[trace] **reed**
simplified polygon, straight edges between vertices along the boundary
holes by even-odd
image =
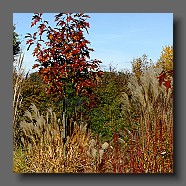
[[[87,133],[86,127],[81,127],[76,124],[73,133],[71,137],[68,136],[66,142],[64,143],[63,129],[56,117],[55,113],[50,109],[47,110],[45,115],[40,114],[40,113],[34,104],[32,104],[29,110],[26,111],[24,116],[25,120],[21,121],[20,125],[22,132],[22,137],[21,139],[23,148],[26,158],[26,168],[27,172],[33,173],[60,173],[58,172],[67,173],[78,173],[82,172],[86,173],[97,172],[99,169],[99,164],[101,163],[104,152],[108,145],[107,143],[99,144],[99,142],[94,140],[90,132]],[[14,171],[18,170],[22,171],[23,170],[15,167]]]
[[[19,110],[20,110],[23,98],[22,91],[24,84],[24,77],[25,71],[23,67],[23,62],[24,56],[21,52],[17,60],[14,61],[13,72],[13,131],[14,147],[14,149],[17,144],[17,140],[16,140],[19,133]]]
[[[131,166],[136,167],[135,171],[139,171],[139,166],[143,170],[145,166],[145,172],[159,173],[162,172],[173,172],[173,160],[172,156],[173,144],[173,101],[171,97],[171,89],[167,94],[165,86],[159,86],[157,77],[160,71],[160,69],[149,68],[142,74],[139,81],[135,76],[131,77],[128,85],[131,91],[132,95],[132,99],[130,103],[130,107],[128,106],[129,112],[134,104],[139,116],[135,124],[137,128],[131,126],[130,131],[133,135],[132,134],[132,139],[130,139],[131,147],[132,152],[135,154],[136,159],[133,160],[133,153],[131,155],[131,164],[134,160]],[[127,100],[125,94],[124,99],[124,103],[125,101],[127,106],[130,102]],[[134,144],[133,145],[131,140],[133,140]],[[135,121],[132,119],[131,123]],[[137,156],[140,154],[140,157]]]
[[[41,173],[173,173],[173,102],[170,90],[167,94],[165,87],[159,86],[157,78],[158,70],[148,68],[138,80],[134,75],[130,77],[128,86],[132,95],[131,100],[124,92],[122,98],[123,104],[122,111],[126,117],[123,129],[115,132],[111,141],[107,142],[101,142],[98,135],[94,137],[90,130],[87,132],[86,126],[81,128],[77,123],[75,126],[72,135],[67,137],[67,139],[64,143],[63,127],[53,111],[47,108],[45,113],[40,113],[33,103],[29,110],[25,112],[24,119],[20,124],[22,135],[22,149],[14,152],[14,172]],[[136,118],[131,117],[131,112],[138,113]],[[21,155],[19,160],[20,153]]]

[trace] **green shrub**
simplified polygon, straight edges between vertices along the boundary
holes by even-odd
[[[124,114],[121,109],[122,109],[122,100],[121,102],[122,93],[128,91],[127,85],[129,74],[122,72],[117,72],[113,69],[112,68],[110,72],[104,72],[104,75],[95,91],[96,97],[96,104],[95,108],[92,109],[89,115],[90,115],[90,123],[92,131],[93,132],[100,135],[100,137],[106,140],[110,141],[114,133],[115,132],[121,130],[124,124],[125,115]]]

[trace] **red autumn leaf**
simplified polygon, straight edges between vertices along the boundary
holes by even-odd
[[[171,88],[171,80],[170,79],[168,80],[163,83],[167,88]]]
[[[97,74],[99,75],[97,76],[102,76],[103,74],[102,70],[101,72],[100,70]]]
[[[33,35],[33,38],[36,39],[37,32],[36,31]]]
[[[31,44],[29,43],[33,42],[33,39],[30,39],[26,41],[26,44]]]
[[[90,27],[90,24],[87,22],[85,22],[85,25],[88,27]]]
[[[80,50],[78,49],[76,49],[72,51],[72,54],[76,54],[80,53]]]
[[[64,26],[66,23],[65,22],[61,20],[61,22],[60,20],[57,24],[57,27],[59,25],[60,26]]]
[[[170,79],[166,81],[163,82],[165,83],[163,83],[166,88],[166,92],[168,93],[169,87],[171,90],[171,80]]]
[[[41,24],[38,26],[39,30],[39,35],[42,35],[43,31],[44,33],[44,28],[47,27],[43,24]]]
[[[68,18],[67,16],[67,20],[66,18],[67,22],[69,22],[74,19],[70,16]]]
[[[158,77],[160,86],[161,86],[164,81],[166,77],[166,74],[163,70]]]
[[[35,25],[36,25],[37,21],[38,20],[34,20],[31,24],[31,27]]]
[[[39,68],[39,64],[34,64],[32,68],[33,69],[37,68],[38,66]]]
[[[34,14],[33,19],[32,26],[36,25],[37,22],[39,22],[38,31],[33,35],[33,39],[38,43],[41,41],[41,37],[46,29],[47,33],[48,41],[43,41],[44,47],[45,48],[41,48],[41,45],[36,45],[33,54],[37,57],[37,61],[41,64],[34,66],[36,67],[40,67],[40,74],[46,83],[52,83],[53,86],[51,92],[57,92],[61,95],[63,90],[62,86],[64,86],[64,81],[71,81],[78,94],[84,90],[84,94],[88,92],[86,87],[91,88],[97,85],[94,83],[96,72],[100,77],[100,73],[98,68],[100,61],[86,61],[85,58],[90,57],[89,53],[94,50],[86,46],[91,43],[85,39],[84,35],[84,31],[90,26],[88,22],[84,21],[90,16],[82,14],[75,14],[73,17],[72,14],[66,13],[67,14],[61,13],[56,16],[56,28],[52,28],[47,21],[41,19],[41,14]],[[40,39],[35,38],[38,33],[40,35]],[[91,74],[91,70],[94,70],[95,72]]]

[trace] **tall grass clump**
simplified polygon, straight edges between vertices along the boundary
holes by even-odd
[[[13,130],[14,148],[17,144],[17,139],[19,131],[19,124],[20,110],[23,98],[22,91],[24,84],[24,77],[25,71],[23,67],[23,62],[24,56],[21,52],[17,60],[14,61],[13,70]]]
[[[16,166],[14,163],[14,172],[42,173],[82,173],[80,172],[88,173],[99,172],[99,167],[104,151],[108,146],[107,142],[102,147],[98,140],[93,139],[91,133],[87,133],[86,126],[80,128],[76,123],[72,135],[67,137],[66,141],[64,142],[63,129],[59,120],[57,120],[55,113],[50,109],[47,110],[45,115],[40,114],[38,110],[34,104],[31,104],[30,110],[26,111],[24,117],[26,118],[20,123],[20,127],[22,131],[22,135],[21,139],[22,143],[22,150],[21,152],[18,150],[14,152],[14,162],[18,162],[16,155],[21,153],[25,156],[22,156],[22,165],[25,165],[25,168],[19,164]]]
[[[56,116],[52,109],[47,109],[41,113],[33,103],[25,113],[22,120],[19,124],[20,130],[21,147],[14,151],[14,172],[41,173],[173,173],[173,109],[172,90],[167,91],[163,84],[160,86],[158,81],[159,69],[149,68],[143,71],[139,79],[134,75],[130,75],[128,81],[128,88],[130,95],[124,92],[120,97],[122,117],[120,127],[113,127],[113,133],[112,138],[105,143],[99,134],[92,133],[91,129],[87,130],[86,125],[83,127],[76,122],[73,123],[74,129],[71,135],[64,140],[64,131],[62,123]],[[116,124],[115,120],[112,120],[112,127]]]
[[[130,120],[131,124],[130,129],[129,129],[132,135],[131,139],[135,142],[131,146],[134,151],[135,149],[135,158],[137,154],[141,154],[139,159],[135,159],[133,163],[138,165],[142,164],[145,168],[146,172],[158,173],[163,172],[173,172],[173,101],[171,96],[172,94],[170,88],[167,94],[166,89],[163,85],[159,87],[159,83],[157,77],[160,71],[159,69],[149,68],[144,71],[139,80],[135,76],[131,76],[129,82],[128,87],[130,88],[132,95],[130,101],[126,95],[122,96],[126,99],[123,99],[125,107],[125,113],[130,113],[132,109],[136,109],[134,111],[138,117]],[[140,149],[138,153],[138,149]]]

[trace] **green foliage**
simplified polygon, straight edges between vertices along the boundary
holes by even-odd
[[[17,149],[15,152],[14,150],[13,157],[13,161],[14,159],[13,164],[13,172],[17,173],[19,172],[23,173],[27,172],[26,159],[26,155],[22,148]]]
[[[19,37],[17,36],[19,36],[15,31],[16,27],[14,25],[13,27],[13,31],[14,29],[13,34],[13,54],[14,56],[20,53],[20,46],[21,42],[19,41]]]
[[[25,112],[29,108],[32,103],[36,105],[36,106],[42,114],[46,111],[46,108],[52,108],[55,112],[58,118],[62,118],[63,106],[63,101],[59,98],[57,94],[47,94],[45,90],[46,90],[46,86],[41,78],[36,71],[33,73],[29,74],[27,78],[24,78],[22,84],[23,84],[21,93],[23,98],[22,99],[21,107],[19,110],[19,121],[21,121]],[[76,95],[76,92],[73,87],[71,83],[69,83],[65,86],[67,86],[66,94],[66,98],[65,100],[67,108],[66,113],[69,119],[73,117],[73,119],[80,120],[81,113],[82,114],[86,112],[86,109],[84,105],[84,104],[89,102],[87,97],[83,95]]]
[[[70,118],[74,118],[76,121],[81,120],[82,122],[81,116],[86,110],[84,104],[87,103],[88,103],[88,97],[82,94],[77,95],[72,83],[67,83],[66,86],[65,102],[66,106],[66,113],[69,119]],[[61,106],[63,106],[63,102],[61,102]]]
[[[45,91],[46,86],[44,85],[42,80],[38,74],[36,73],[38,72],[33,72],[35,73],[31,73],[28,77],[24,79],[24,83],[22,92],[23,98],[21,110],[22,114],[23,115],[25,111],[29,108],[32,103],[33,103],[38,107],[41,112],[44,112],[46,109],[51,107],[54,108],[54,97],[50,96],[47,95]]]
[[[127,73],[121,72],[119,73],[112,69],[111,68],[110,72],[104,72],[104,75],[95,92],[96,96],[97,96],[96,103],[96,107],[91,110],[90,114],[90,118],[91,128],[93,132],[100,135],[102,139],[110,141],[114,133],[115,132],[121,130],[124,124],[124,119],[125,117],[123,112],[122,114],[122,102],[121,98],[123,92],[127,92],[128,90],[127,86],[128,78],[129,74]]]
[[[139,80],[135,75],[127,73],[113,71],[105,72],[96,89],[95,88],[94,101],[95,105],[88,112],[84,111],[82,119],[90,123],[92,129],[88,133],[77,125],[72,136],[67,138],[67,142],[63,143],[61,129],[58,124],[56,114],[49,114],[44,115],[35,107],[25,113],[25,115],[29,121],[23,120],[20,124],[24,133],[21,141],[27,149],[25,151],[17,149],[14,153],[14,172],[47,172],[56,173],[63,172],[118,173],[173,173],[173,127],[172,100],[169,94],[166,93],[165,87],[159,86],[157,77],[159,73],[158,69],[154,68],[150,68],[144,71]],[[73,109],[77,108],[80,112],[84,109],[86,109],[86,105],[83,104],[86,100],[79,95],[71,100],[69,96],[74,95],[74,89],[71,90],[71,85],[69,84],[67,95],[68,99],[67,101],[68,107],[67,112],[73,116]],[[37,74],[31,74],[26,81],[41,85],[34,88],[38,89],[43,85],[42,81],[38,78]],[[51,101],[57,104],[54,97],[50,97]],[[75,102],[82,100],[82,104]],[[89,115],[88,119],[85,118]],[[47,103],[45,98],[45,104]],[[55,123],[55,125],[50,124]]]

